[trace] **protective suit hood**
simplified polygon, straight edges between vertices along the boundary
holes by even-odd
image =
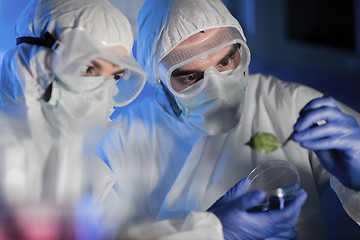
[[[65,115],[55,121],[55,117],[60,115],[58,106],[50,105],[50,101],[55,95],[53,78],[53,58],[56,54],[52,48],[26,43],[21,43],[6,54],[3,61],[0,79],[0,127],[3,131],[0,143],[1,158],[3,163],[1,169],[1,186],[7,191],[6,198],[19,200],[20,202],[30,200],[36,201],[45,198],[54,199],[58,202],[70,203],[90,188],[88,181],[108,181],[113,176],[107,169],[100,170],[102,165],[93,154],[94,145],[111,124],[99,110],[108,111],[107,107],[96,103],[96,111],[91,112],[81,121],[69,118]],[[67,36],[72,36],[73,30],[80,30],[86,33],[90,40],[100,44],[104,48],[116,46],[124,47],[130,58],[133,41],[132,30],[126,17],[115,7],[106,0],[31,0],[21,14],[16,23],[16,37],[28,37],[43,38],[45,33],[49,32],[67,50],[72,49],[73,44],[63,44]],[[65,99],[72,105],[80,106],[79,95],[83,101],[87,97],[74,92],[71,103],[68,91]],[[52,87],[51,97],[49,101],[42,101],[45,91]],[[58,125],[67,120],[66,128]],[[116,81],[111,81],[111,87],[116,88]],[[105,91],[100,96],[108,96]],[[42,106],[49,103],[48,109]],[[11,114],[2,114],[5,110]],[[71,76],[68,81],[76,79]],[[91,48],[86,43],[82,45]],[[86,178],[91,175],[91,179]]]
[[[138,40],[139,44],[137,45],[138,61],[147,74],[149,83],[155,85],[159,83],[157,80],[159,78],[158,69],[159,61],[179,44],[190,36],[203,30],[220,27],[235,27],[240,33],[245,41],[245,38],[243,31],[239,23],[230,13],[221,1],[215,0],[199,0],[195,1],[189,0],[147,0],[144,4],[139,13],[138,22],[139,29],[138,36]]]
[[[57,40],[61,40],[68,31],[75,28],[82,28],[88,33],[90,37],[108,47],[115,46],[123,46],[130,54],[133,43],[133,38],[130,24],[125,16],[116,8],[106,0],[65,0],[61,1],[55,0],[33,0],[28,4],[19,17],[15,25],[16,38],[21,37],[42,37],[47,31],[53,35]],[[51,60],[52,50],[48,48],[29,44],[20,44],[5,55],[2,68],[1,83],[2,87],[0,97],[0,104],[5,105],[13,103],[26,103],[27,107],[37,103],[32,101],[41,98],[50,82],[50,78],[52,74],[51,65]]]

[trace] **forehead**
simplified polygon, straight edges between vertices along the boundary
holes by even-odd
[[[114,62],[108,59],[112,59],[113,56],[109,56],[109,54],[105,54],[100,56],[96,55],[93,59],[92,58],[88,64],[95,63],[97,64],[93,64],[95,68],[96,67],[99,67],[116,64],[118,63]],[[111,47],[107,48],[107,53],[110,53],[114,55],[128,55],[128,53],[126,49],[124,47],[120,46],[113,46],[115,47]]]
[[[114,49],[117,50],[126,55],[129,54],[125,47],[121,46],[113,46],[115,47],[110,47],[110,50]]]
[[[182,71],[183,70],[187,70],[191,69],[204,71],[206,69],[210,66],[214,66],[225,57],[229,54],[236,45],[231,45],[217,51],[213,53],[212,53],[206,57],[203,57],[195,60],[189,63],[178,68],[178,70]]]
[[[233,44],[245,44],[242,39],[240,32],[236,28],[232,27],[220,27],[218,28],[214,28],[202,31],[192,35],[178,45],[168,53],[165,54],[160,60],[158,64],[159,68],[158,70],[163,79],[168,79],[167,75],[171,74],[171,72],[184,66],[191,62],[198,60],[202,61],[207,60],[211,60],[215,61],[221,59],[221,57],[225,57],[225,54],[221,50],[224,48]],[[226,52],[227,49],[223,51]]]
[[[191,49],[198,49],[203,47],[210,42],[214,41],[219,33],[219,28],[206,29],[208,30],[201,31],[189,37],[178,45],[174,50],[180,52],[185,51]],[[231,50],[232,46],[228,46],[215,52],[208,55],[200,58],[177,69],[180,70],[189,70],[187,69],[205,70],[209,66],[215,64],[219,61]]]
[[[203,44],[207,41],[214,37],[215,37],[218,32],[219,29],[217,28],[212,28],[214,29],[210,29],[202,31],[201,31],[189,37],[178,45],[175,49],[177,50],[181,50],[187,48],[195,47],[199,46]]]

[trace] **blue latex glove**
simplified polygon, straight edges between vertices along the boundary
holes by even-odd
[[[248,212],[246,211],[256,206],[265,199],[265,193],[261,191],[257,191],[246,193],[250,185],[250,180],[245,178],[244,178],[233,187],[222,197],[211,206],[208,211],[213,212],[220,220],[223,226],[224,237],[226,240],[241,239],[295,239],[299,236],[295,229],[296,223],[302,206],[306,199],[307,195],[305,191],[301,189],[297,198],[290,204],[281,210],[276,210],[265,212]]]
[[[360,190],[360,129],[355,118],[345,114],[340,110],[333,99],[329,97],[324,97],[312,100],[301,110],[299,118],[297,122],[294,126],[294,132],[292,136],[292,140],[299,142],[302,146],[315,152],[319,160],[326,170],[337,178],[344,185],[355,190]],[[315,124],[323,119],[327,122],[321,126]]]

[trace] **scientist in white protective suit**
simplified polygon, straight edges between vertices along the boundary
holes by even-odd
[[[3,59],[0,82],[0,106],[1,116],[0,165],[1,197],[9,204],[19,207],[46,202],[55,205],[66,206],[74,204],[84,192],[91,191],[91,177],[94,172],[103,176],[111,175],[100,160],[96,161],[93,152],[95,144],[110,126],[109,118],[114,106],[124,106],[136,98],[146,82],[146,74],[137,63],[132,55],[133,37],[129,21],[122,13],[106,0],[31,0],[16,22],[16,47],[8,51]],[[92,189],[96,195],[96,189]]]
[[[303,85],[281,81],[273,77],[267,77],[259,74],[248,75],[250,55],[244,34],[238,22],[219,0],[147,0],[141,9],[138,20],[138,61],[148,74],[148,82],[158,88],[154,99],[116,110],[111,117],[120,124],[106,134],[98,146],[97,152],[114,174],[114,180],[101,188],[110,189],[108,193],[104,190],[104,202],[111,203],[118,201],[117,211],[121,213],[123,226],[144,221],[154,222],[169,219],[182,219],[186,222],[208,212],[202,219],[217,217],[219,221],[213,221],[214,226],[221,223],[225,239],[295,239],[299,233],[299,239],[325,239],[319,195],[322,188],[331,180],[331,185],[338,195],[350,216],[359,224],[360,172],[360,143],[359,114],[317,91]],[[308,193],[301,192],[293,204],[280,210],[263,213],[250,213],[246,211],[263,199],[260,191],[244,195],[249,185],[249,180],[243,180],[256,165],[275,159],[286,160],[295,165],[299,172],[302,188]],[[282,143],[291,135],[293,139],[284,146],[265,154],[253,149],[246,144],[254,134],[260,132],[272,133]],[[143,229],[139,228],[132,233],[144,233]],[[196,228],[196,221],[190,222]]]

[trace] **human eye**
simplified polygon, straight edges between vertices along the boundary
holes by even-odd
[[[204,77],[204,74],[202,73],[193,73],[191,74],[179,77],[179,79],[178,80],[184,84],[189,86],[196,82],[200,80]]]
[[[115,73],[112,74],[113,78],[117,81],[122,77],[123,77],[124,73],[124,70],[120,70],[122,71],[119,71]]]
[[[94,66],[90,65],[87,65],[83,66],[81,74],[83,76],[96,76],[96,70]]]
[[[235,54],[231,56],[227,56],[221,60],[218,64],[219,67],[225,67],[229,66],[232,62],[234,58],[234,56]]]
[[[116,81],[120,79],[122,75],[118,74],[114,74],[113,77]]]
[[[239,46],[237,45],[233,45],[229,52],[217,63],[217,69],[220,70],[228,69],[234,67],[237,63],[238,56],[239,54],[239,50],[238,52]]]

